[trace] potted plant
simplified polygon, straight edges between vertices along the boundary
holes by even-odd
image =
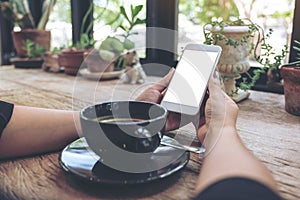
[[[287,53],[287,46],[285,46],[280,55],[276,54],[273,47],[266,41],[272,33],[271,29],[265,34],[264,30],[257,24],[248,19],[238,19],[233,21],[215,21],[204,26],[205,44],[213,44],[220,45],[223,50],[218,65],[218,69],[220,72],[224,82],[224,91],[228,94],[237,102],[247,98],[251,94],[247,91],[252,88],[262,73],[266,73],[268,69],[272,70],[278,68],[282,64]],[[255,69],[252,76],[247,72],[250,67],[248,60],[249,54],[253,55],[254,60],[261,64],[263,68]],[[236,87],[236,80],[240,78],[242,73],[246,74],[239,86],[239,88]]]
[[[45,28],[49,18],[50,13],[52,9],[55,4],[56,0],[45,0],[43,4],[42,16],[37,25],[34,23],[32,15],[29,9],[28,2],[23,0],[9,0],[11,1],[0,2],[1,11],[2,11],[5,17],[20,27],[20,31],[12,31],[13,42],[18,55],[18,56],[23,57],[27,57],[27,54],[25,46],[25,40],[29,40],[40,46],[43,46],[48,52],[50,49],[51,35],[50,31],[46,31]]]
[[[236,102],[240,101],[246,98],[250,95],[248,91],[241,91],[236,88],[236,79],[240,79],[240,74],[248,71],[250,67],[248,60],[248,57],[253,47],[251,44],[254,37],[256,33],[260,34],[260,30],[258,26],[251,21],[247,20],[238,19],[233,21],[214,21],[204,26],[205,44],[213,44],[221,46],[222,50],[222,53],[217,67],[222,76],[224,83],[224,88],[225,92],[231,96]]]
[[[26,40],[23,48],[26,53],[26,58],[12,58],[11,61],[15,66],[17,68],[40,68],[43,61],[41,58],[46,51],[46,50],[45,46],[41,46],[35,43],[35,42],[28,39]]]
[[[125,10],[124,6],[120,6],[120,9],[118,15],[118,21],[116,29],[120,28],[125,32],[122,34],[113,36],[109,36],[102,41],[98,48],[95,48],[91,51],[85,53],[85,62],[89,71],[92,72],[109,72],[118,70],[122,70],[126,65],[126,54],[125,50],[128,51],[134,49],[135,45],[133,41],[129,39],[131,35],[136,34],[136,33],[132,31],[134,27],[140,24],[144,24],[146,22],[145,19],[140,19],[138,16],[142,9],[144,5],[139,5],[135,6],[131,5],[131,13]]]
[[[84,16],[82,21],[80,33],[80,40],[75,44],[69,47],[62,50],[58,55],[58,59],[60,67],[65,69],[64,70],[65,74],[76,76],[84,60],[84,53],[90,51],[91,47],[93,46],[95,42],[93,39],[94,38],[87,33],[89,33],[91,28],[92,28],[92,22],[85,31],[83,30],[89,15],[92,12],[93,8],[93,4],[91,4]]]
[[[284,84],[285,106],[285,110],[290,113],[294,115],[300,116],[300,61],[300,57],[297,57],[298,61],[284,65],[281,66],[280,71],[282,78],[283,76]],[[295,41],[296,45],[292,47],[297,51],[298,51],[298,56],[300,56],[300,49],[299,47],[300,43],[299,41]]]
[[[80,41],[75,44],[75,46],[63,49],[58,55],[59,65],[64,68],[64,71],[66,74],[76,76],[84,60],[84,53],[90,51],[90,49],[93,44],[93,40],[91,39],[90,39],[88,35],[84,33],[85,34],[81,34],[81,36]]]

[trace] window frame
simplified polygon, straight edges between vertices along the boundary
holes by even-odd
[[[293,22],[292,37],[291,35],[290,51],[289,62],[293,62],[297,60],[297,53],[293,48],[294,40],[296,40],[300,41],[300,0],[295,0],[294,15]],[[297,25],[298,23],[298,27]]]

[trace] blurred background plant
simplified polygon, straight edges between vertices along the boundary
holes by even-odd
[[[133,41],[129,38],[131,35],[135,35],[139,33],[134,31],[133,32],[134,27],[138,25],[145,24],[147,19],[143,19],[139,18],[139,14],[141,11],[143,7],[143,5],[138,5],[136,6],[130,5],[130,11],[126,10],[124,6],[120,6],[117,20],[112,23],[116,23],[115,30],[121,29],[123,32],[114,36],[109,36],[103,41],[102,42],[99,48],[100,54],[101,57],[106,60],[106,58],[110,59],[114,56],[118,56],[126,50],[134,49],[135,45],[134,41]],[[105,51],[105,56],[101,56],[102,52]],[[107,56],[107,55],[111,54],[111,56]]]
[[[179,36],[178,40],[179,44],[178,50],[187,43],[191,41],[202,43],[205,40],[202,32],[202,26],[207,23],[212,19],[237,17],[244,18],[249,18],[260,25],[267,31],[270,27],[275,31],[270,38],[270,42],[279,54],[284,44],[290,44],[291,24],[295,0],[266,0],[262,1],[256,0],[224,0],[220,1],[198,0],[179,0]],[[146,14],[146,0],[108,0],[108,2],[104,1],[94,1],[94,19],[105,9],[107,10],[94,23],[94,39],[97,41],[102,41],[109,35],[115,32],[120,32],[120,28],[118,28],[119,20],[116,20],[116,9],[123,5],[128,9],[130,4],[135,5],[145,5],[139,15],[145,18]],[[71,40],[72,35],[71,28],[71,9],[69,0],[61,0],[57,2],[53,13],[50,17],[49,29],[53,29],[52,34],[54,41],[52,46],[58,46]],[[131,36],[138,39],[138,46],[145,46],[145,32],[140,31],[139,36]],[[139,50],[139,55],[144,54],[143,50]],[[141,30],[146,26],[136,26]]]
[[[48,22],[50,14],[56,2],[56,0],[44,0],[42,11],[42,15],[37,25],[37,27],[35,24],[27,2],[26,0],[10,0],[8,1],[0,2],[0,7],[3,12],[5,17],[11,21],[16,25],[22,29],[32,29],[45,30],[47,22]]]
[[[32,41],[28,39],[26,40],[25,41],[24,49],[27,53],[27,57],[30,58],[38,58],[42,57],[42,55],[46,52],[46,48],[43,46],[41,46]]]
[[[239,17],[239,11],[236,4],[234,0],[196,0],[180,0],[180,10],[181,12],[186,14],[187,18],[191,21],[196,24],[205,24],[210,22],[214,19],[220,19],[220,17],[223,21],[227,21],[231,19],[230,18],[234,17],[235,18]]]

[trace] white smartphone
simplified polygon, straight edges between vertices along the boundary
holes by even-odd
[[[167,89],[163,99],[162,100],[161,105],[165,107],[167,110],[184,114],[193,115],[199,112],[200,106],[203,99],[205,95],[206,90],[209,79],[217,64],[221,53],[221,47],[214,45],[192,44],[188,44],[185,48],[177,65],[176,69]]]

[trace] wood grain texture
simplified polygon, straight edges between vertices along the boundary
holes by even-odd
[[[91,183],[75,178],[63,171],[58,162],[59,151],[48,154],[10,160],[0,162],[0,194],[9,199],[84,199],[191,199],[194,194],[193,190],[201,167],[201,161],[196,154],[191,154],[191,159],[188,164],[182,171],[164,179],[145,184],[134,186],[115,186]],[[300,199],[300,118],[289,114],[284,109],[284,96],[275,94],[251,91],[251,98],[239,104],[240,110],[238,121],[238,129],[241,137],[246,145],[271,171],[279,186],[281,197],[293,200]],[[11,67],[0,67],[0,99],[22,105],[61,109],[71,109],[78,110],[93,103],[110,100],[133,99],[147,86],[158,80],[158,78],[150,77],[146,86],[119,84],[119,80],[103,81],[99,82],[86,80],[80,77],[74,77],[63,74],[57,74],[47,73],[37,69],[29,70],[15,69]],[[193,134],[188,137],[193,138]]]

